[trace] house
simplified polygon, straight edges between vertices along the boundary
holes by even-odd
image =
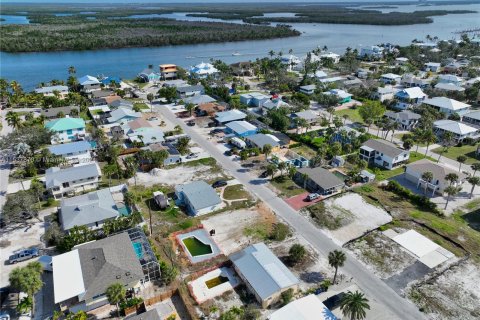
[[[100,240],[88,242],[74,247],[72,251],[52,257],[54,302],[63,311],[68,310],[73,313],[80,311],[90,311],[109,304],[105,292],[112,283],[121,283],[127,290],[140,291],[141,283],[145,278],[136,248],[132,242],[127,231]]]
[[[311,110],[304,110],[306,111],[302,111],[294,113],[291,114],[290,117],[293,121],[292,121],[294,125],[296,120],[297,119],[304,119],[309,125],[313,125],[314,124],[318,121],[319,117],[317,113]]]
[[[52,167],[47,169],[45,173],[45,185],[47,190],[52,194],[55,199],[63,198],[64,196],[73,195],[77,193],[97,188],[101,175],[101,171],[98,163],[94,162],[92,163],[84,164],[62,169],[58,167]]]
[[[60,118],[74,114],[78,115],[81,109],[77,106],[66,106],[64,107],[59,107],[44,109],[42,108],[41,112],[39,113],[42,115],[47,119],[53,119]]]
[[[472,111],[463,115],[462,119],[462,123],[463,122],[477,126],[480,126],[480,111]]]
[[[433,62],[429,62],[424,64],[424,71],[439,72],[441,68],[441,64],[439,63]]]
[[[235,121],[227,123],[226,126],[225,132],[228,134],[235,134],[235,136],[240,137],[246,137],[257,133],[258,132],[258,128],[246,121],[242,120],[243,121]]]
[[[363,81],[358,78],[353,77],[349,77],[348,79],[343,82],[343,86],[345,89],[350,88],[357,88],[362,87],[364,86]]]
[[[452,99],[445,97],[434,97],[423,100],[423,104],[427,105],[441,112],[447,116],[454,114],[457,114],[461,116],[469,112],[471,105]]]
[[[480,77],[474,77],[476,78],[472,78],[465,82],[465,86],[466,88],[470,88],[471,87],[477,83],[479,83],[480,81]]]
[[[357,69],[357,70],[355,74],[358,78],[363,79],[367,79],[370,72],[369,70],[361,68]]]
[[[411,130],[415,128],[419,121],[421,117],[421,115],[415,113],[408,110],[404,110],[399,112],[387,111],[384,116],[398,123],[400,128],[403,130]]]
[[[128,129],[127,134],[134,133],[139,130],[147,128],[153,128],[153,127],[150,122],[143,118],[137,118],[137,119],[130,121],[123,127],[127,128],[128,126]]]
[[[424,101],[427,96],[422,90],[421,88],[417,87],[413,87],[411,88],[407,88],[400,91],[395,94],[395,98],[398,99],[398,103],[396,104],[395,108],[403,110],[408,109],[414,106],[419,105]]]
[[[173,87],[177,88],[178,87],[183,87],[188,86],[188,82],[184,80],[180,79],[176,79],[174,80],[168,80],[164,82],[162,86],[165,87]]]
[[[334,76],[336,77],[332,77],[319,79],[319,83],[320,82],[326,85],[331,84],[339,84],[339,83],[344,81],[347,78],[340,76]]]
[[[293,320],[291,319],[300,320],[338,320],[335,316],[322,302],[319,297],[314,294],[310,294],[308,295],[293,301],[282,307],[274,312],[269,316],[268,315],[268,320]]]
[[[278,164],[283,162],[290,166],[293,166],[298,168],[307,167],[309,166],[309,160],[290,149],[283,149],[273,154],[272,155],[271,160],[274,162]]]
[[[85,121],[80,118],[71,118],[62,118],[50,121],[45,124],[45,128],[53,132],[54,134],[51,140],[51,144],[63,143],[76,141],[84,139],[86,134],[85,129]]]
[[[61,99],[63,99],[68,95],[69,91],[69,90],[68,86],[61,85],[57,85],[55,86],[51,86],[41,87],[34,90],[36,94],[41,94],[44,96],[57,96]]]
[[[274,136],[270,134],[266,134],[258,133],[256,134],[247,136],[245,139],[246,144],[250,147],[254,147],[259,148],[261,151],[265,145],[269,145],[272,147],[272,151],[277,151],[280,147],[279,139]]]
[[[344,166],[345,162],[345,159],[341,156],[340,156],[336,155],[338,156],[334,156],[330,162],[330,165],[335,168]]]
[[[158,143],[150,144],[147,148],[152,151],[154,152],[158,152],[162,150],[166,150],[168,152],[168,156],[164,161],[164,166],[165,166],[182,162],[182,158],[180,152],[170,143],[164,142],[166,143]]]
[[[430,87],[432,80],[432,78],[424,78],[416,76],[412,74],[404,74],[401,79],[400,83],[405,87],[409,88],[414,87],[418,87],[422,89],[425,89]]]
[[[402,76],[396,74],[390,73],[385,74],[381,75],[380,81],[381,81],[386,84],[395,84],[399,83],[402,78]]]
[[[159,64],[160,75],[161,79],[165,80],[168,79],[175,79],[177,76],[177,66],[174,64],[161,64],[160,66]]]
[[[218,72],[218,71],[212,64],[208,63],[201,62],[201,63],[195,66],[190,68],[190,73],[192,77],[201,79],[206,78],[209,76],[214,76],[219,73]]]
[[[102,79],[99,81],[105,86],[110,86],[113,84],[116,86],[120,86],[122,81],[121,78],[114,76],[110,76]]]
[[[342,104],[346,103],[351,102],[352,95],[347,92],[343,90],[337,89],[333,89],[326,92],[323,92],[323,94],[328,95],[333,95],[337,96],[339,105],[340,104]]]
[[[199,180],[188,183],[189,184],[177,185],[175,188],[176,203],[179,205],[185,206],[187,213],[193,216],[197,216],[207,214],[220,209],[223,207],[223,202],[216,192],[215,189],[204,181]]]
[[[230,258],[236,271],[247,287],[255,296],[258,302],[265,308],[276,302],[280,299],[282,292],[292,289],[295,293],[298,289],[299,285],[299,281],[291,272],[272,252],[264,243],[258,243],[249,246],[242,250],[231,255]]]
[[[252,93],[248,93],[242,94],[240,96],[240,103],[241,103],[250,107],[261,107],[263,103],[269,100],[272,97],[258,92],[250,92]]]
[[[358,137],[360,136],[360,132],[348,126],[343,126],[339,128],[338,128],[332,136],[330,141],[332,142],[330,143],[339,142],[343,144],[350,144],[352,141],[354,137]]]
[[[129,109],[133,109],[134,105],[132,102],[124,99],[117,99],[107,104],[113,109],[124,108]]]
[[[454,173],[459,177],[458,181],[453,183],[453,186],[458,187],[463,184],[467,177],[465,174],[448,168],[439,163],[435,163],[427,159],[422,159],[409,164],[406,167],[404,175],[405,179],[416,184],[417,188],[421,188],[431,193],[432,197],[435,193],[443,195],[446,187],[450,186],[450,182],[445,180],[445,177],[449,174]],[[431,172],[433,176],[431,181],[422,180],[422,175],[426,172]]]
[[[63,199],[60,204],[59,217],[60,224],[63,230],[67,232],[75,226],[85,226],[92,230],[102,228],[106,221],[118,218],[121,214],[118,209],[109,188],[106,188],[70,198]]]
[[[264,102],[263,103],[261,106],[261,112],[264,116],[265,115],[269,112],[267,111],[275,110],[281,107],[290,108],[290,105],[282,100],[283,99],[276,98],[275,99],[271,99]]]
[[[110,111],[110,116],[111,117],[107,118],[108,123],[116,123],[121,124],[141,118],[142,116],[140,112],[136,112],[131,109],[122,107],[121,107],[111,112]]]
[[[365,47],[361,48],[359,56],[360,58],[379,59],[383,57],[383,53],[384,49],[382,47],[376,46],[368,46],[370,47]]]
[[[165,303],[157,304],[154,308],[142,313],[137,314],[133,316],[130,316],[126,319],[131,320],[169,320],[178,318],[176,311],[171,304]]]
[[[364,160],[371,164],[388,169],[392,169],[408,161],[410,153],[408,150],[403,150],[397,147],[393,144],[387,141],[378,139],[370,139],[363,144],[360,148],[360,157]]]
[[[63,144],[59,144],[48,147],[49,152],[56,156],[60,156],[64,158],[67,162],[72,164],[81,163],[85,163],[93,161],[91,152],[92,150],[92,146],[90,142],[86,141],[78,141],[76,142],[67,143]]]
[[[376,175],[366,170],[362,170],[359,175],[360,178],[362,183],[368,183],[374,181],[376,177]]]
[[[295,67],[301,63],[301,61],[298,57],[291,54],[289,55],[284,55],[280,57],[280,59],[281,63],[287,66],[287,71],[293,71]]]
[[[299,88],[299,92],[309,95],[310,95],[314,94],[316,89],[316,85],[306,85],[304,86],[300,86]]]
[[[332,52],[324,52],[319,55],[320,60],[321,62],[322,58],[324,59],[330,59],[332,60],[334,64],[336,64],[340,62],[340,55],[337,54]]]
[[[457,86],[461,86],[462,85],[464,81],[462,78],[455,75],[449,74],[443,74],[438,76],[438,83],[449,83],[453,84]]]
[[[78,82],[82,91],[86,93],[89,93],[96,90],[100,90],[101,88],[101,82],[95,77],[88,75],[86,75],[78,79]]]
[[[132,132],[133,133],[127,133],[128,138],[132,143],[135,142],[139,142],[143,143],[144,146],[147,146],[151,144],[161,143],[165,141],[164,134],[163,130],[157,127],[152,127],[148,128],[141,128]]]
[[[344,182],[331,172],[325,169],[320,167],[314,168],[309,168],[307,167],[298,169],[296,173],[294,178],[296,182],[300,185],[305,185],[308,191],[317,193],[321,195],[330,195],[340,191],[344,188],[345,184]]]
[[[464,66],[458,62],[454,61],[453,61],[449,63],[443,68],[443,71],[446,73],[455,74],[461,72],[461,71]]]
[[[157,206],[161,209],[165,209],[169,206],[168,197],[161,191],[154,191],[153,194],[153,198]]]
[[[160,74],[154,70],[155,69],[149,67],[141,71],[137,76],[140,79],[145,82],[155,82],[160,80]]]
[[[376,93],[375,91],[372,95],[373,98],[381,101],[382,102],[388,100],[392,100],[394,97],[394,90],[391,86],[387,86],[385,87],[378,87]]]
[[[107,105],[107,106],[116,100],[120,100],[121,98],[120,96],[116,95],[109,95],[107,96],[101,97],[92,99],[92,104],[95,106],[100,106]],[[96,92],[98,92],[97,90]]]
[[[465,90],[466,89],[462,87],[454,84],[452,83],[438,83],[434,86],[435,90],[442,92],[464,92]]]
[[[176,88],[178,97],[182,99],[193,96],[198,95],[204,94],[205,92],[203,85],[192,85],[190,86],[184,86],[178,87]]]
[[[433,123],[435,133],[441,137],[444,132],[450,132],[453,134],[455,141],[460,142],[467,138],[475,139],[479,139],[479,129],[470,126],[463,123],[451,120],[438,120]]]
[[[319,80],[328,78],[328,74],[324,71],[322,70],[318,70],[313,74],[313,78],[314,77]]]
[[[195,110],[195,112],[197,116],[207,116],[211,117],[215,115],[217,112],[221,112],[225,111],[226,107],[222,105],[215,102],[211,102],[209,103],[205,103],[199,104]]]
[[[208,95],[204,95],[202,94],[200,95],[196,95],[183,99],[184,103],[186,104],[190,103],[196,105],[209,103],[217,101],[216,100]]]
[[[117,125],[110,127],[110,133],[112,137],[113,140],[119,140],[123,139],[125,132],[125,131],[121,126]]]
[[[219,112],[215,115],[215,122],[216,122],[220,125],[224,125],[228,123],[228,122],[244,120],[245,119],[247,115],[241,111],[236,109],[235,109],[227,111]]]

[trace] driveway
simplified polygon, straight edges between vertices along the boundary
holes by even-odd
[[[297,211],[301,210],[301,209],[314,204],[323,200],[323,197],[320,197],[312,201],[305,200],[310,193],[306,192],[289,198],[285,198],[285,202],[290,205],[293,209]]]
[[[197,132],[189,127],[166,108],[155,108],[167,119],[181,126],[186,133],[201,147],[210,153],[218,162],[222,166],[234,177],[240,181],[248,190],[254,194],[266,204],[281,218],[300,234],[323,256],[327,256],[330,251],[342,249],[314,226],[304,217],[300,215],[265,185],[256,183],[257,179],[251,176],[249,172],[238,171],[241,169],[239,162],[232,161],[219,152],[216,146],[206,140]],[[414,304],[396,294],[394,290],[377,277],[352,255],[346,252],[347,258],[344,267],[340,270],[355,277],[355,280],[365,293],[369,299],[384,306],[383,307],[395,316],[388,319],[424,319],[424,316]]]

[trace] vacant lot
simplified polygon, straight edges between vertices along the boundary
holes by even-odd
[[[284,176],[282,177],[279,176],[270,181],[271,185],[275,188],[278,193],[279,196],[289,198],[303,193],[307,191],[306,190],[299,186],[293,181],[289,178]]]
[[[463,155],[467,157],[466,164],[471,164],[475,162],[478,162],[480,159],[476,157],[475,153],[477,149],[477,146],[468,145],[464,145],[460,147],[454,146],[456,147],[450,147],[447,152],[443,153],[443,147],[434,149],[431,151],[437,153],[442,153],[442,156],[444,156],[451,159],[456,160],[458,156]]]
[[[335,115],[341,118],[343,118],[344,115],[347,115],[349,120],[353,122],[355,122],[364,123],[359,113],[358,108],[354,109],[346,109],[335,111]]]

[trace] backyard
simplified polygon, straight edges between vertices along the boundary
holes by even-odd
[[[347,115],[349,120],[353,122],[358,122],[363,124],[363,120],[359,113],[358,108],[354,109],[350,108],[348,109],[346,109],[335,111],[335,115],[341,118],[345,115]]]
[[[299,155],[303,156],[308,159],[309,159],[313,158],[316,154],[316,151],[311,148],[303,144],[290,149]]]
[[[441,153],[443,154],[441,155],[454,160],[458,159],[457,158],[457,157],[463,155],[467,157],[466,164],[471,164],[479,161],[479,159],[476,155],[477,145],[471,146],[473,145],[464,145],[460,147],[454,146],[455,147],[450,147],[447,152],[442,153],[443,151],[443,147],[437,148],[432,150],[432,152],[440,154]]]
[[[279,176],[274,178],[274,179],[270,181],[271,185],[277,189],[279,193],[279,196],[289,198],[306,192],[305,189],[304,189],[299,186],[292,180],[288,177],[284,176]]]

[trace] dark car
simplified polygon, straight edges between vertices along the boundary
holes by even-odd
[[[191,126],[195,126],[195,122],[194,121],[190,121],[186,123],[188,124],[186,125]]]
[[[233,154],[234,153],[230,150],[227,150],[223,153],[227,156],[232,156]]]
[[[219,180],[215,182],[212,185],[213,188],[217,188],[226,186],[227,184],[228,183],[224,180]]]
[[[22,250],[14,254],[9,257],[9,263],[12,264],[23,261],[28,260],[32,258],[40,256],[39,255],[39,251],[37,248],[34,248],[30,249]]]
[[[259,178],[266,178],[268,175],[267,171],[262,172],[259,176]]]
[[[206,125],[208,125],[208,127],[216,127],[217,125],[217,123],[215,122],[210,122]]]
[[[214,135],[223,131],[223,129],[217,128],[210,131],[211,136],[212,135]]]

